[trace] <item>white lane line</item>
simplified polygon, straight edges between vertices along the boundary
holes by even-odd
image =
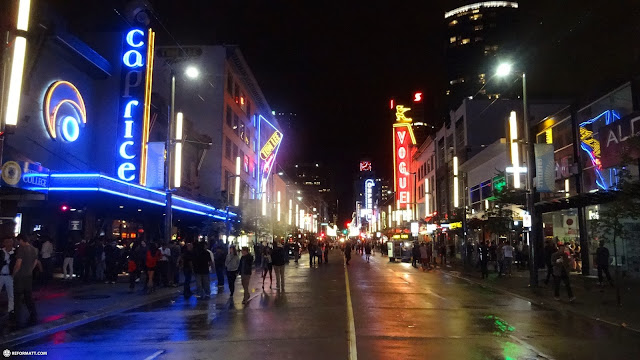
[[[437,294],[431,290],[430,289],[428,290],[429,294],[430,294],[438,298],[443,300],[447,300],[446,298]]]
[[[345,280],[346,289],[347,305],[347,310],[348,332],[348,339],[349,360],[357,360],[357,349],[356,342],[355,325],[351,298],[349,280],[346,262],[344,266]]]
[[[156,358],[165,352],[165,350],[159,350],[150,356],[145,358],[144,360],[152,360]]]
[[[534,352],[540,357],[542,357],[546,359],[553,360],[553,359],[554,358],[549,355],[543,353],[530,344],[513,335],[509,335],[510,338],[515,341],[519,343],[523,346]]]

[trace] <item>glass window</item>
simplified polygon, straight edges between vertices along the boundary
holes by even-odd
[[[478,31],[483,30],[483,25],[481,24],[479,25],[475,25],[474,27],[474,31]]]
[[[235,113],[233,116],[233,129],[234,131],[238,136],[239,132],[239,118]]]
[[[480,187],[478,184],[470,189],[470,196],[471,204],[473,204],[481,201],[480,191]]]
[[[470,43],[470,39],[468,38],[463,39],[461,40],[461,44],[464,45]]]
[[[241,102],[240,101],[240,91],[239,87],[237,83],[234,83],[234,101],[237,103]]]
[[[232,128],[232,114],[233,116],[232,110],[230,106],[227,106],[226,109],[226,122],[229,127]]]
[[[232,75],[230,71],[227,76],[227,91],[231,96],[233,93],[233,85],[234,83]]]
[[[242,91],[240,94],[240,107],[246,114],[247,110],[247,100],[245,95]]]
[[[234,142],[233,147],[233,155],[232,153],[233,157],[232,159],[234,162],[235,165],[235,162],[238,156],[238,151],[239,151],[238,147]]]
[[[227,159],[231,159],[232,144],[230,139],[227,137],[225,137],[225,156]]]
[[[452,37],[450,37],[450,43],[455,43],[457,38],[454,36]]]
[[[450,22],[449,25],[450,26],[456,26],[454,25],[458,24],[458,20],[454,20]]]

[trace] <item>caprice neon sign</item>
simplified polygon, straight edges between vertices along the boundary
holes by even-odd
[[[144,186],[146,175],[146,158],[149,127],[149,106],[150,102],[153,56],[153,48],[155,33],[150,29],[146,32],[140,29],[131,29],[125,36],[123,47],[121,83],[121,106],[119,118],[117,147],[116,173],[119,179],[129,182],[138,182]]]

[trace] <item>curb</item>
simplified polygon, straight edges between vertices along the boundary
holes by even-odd
[[[45,324],[41,324],[26,328],[10,334],[8,336],[0,338],[0,343],[4,346],[9,347],[21,344],[33,340],[61,331],[88,323],[93,322],[111,315],[133,309],[180,294],[180,291],[175,290],[149,296],[144,294],[142,298],[132,299],[126,302],[119,302],[113,305],[91,312],[71,316],[64,318]]]
[[[610,325],[632,331],[633,332],[640,333],[640,329],[638,329],[607,320],[575,310],[556,306],[553,306],[552,303],[544,302],[519,294],[510,291],[499,287],[490,285],[464,276],[453,273],[451,270],[439,270],[448,275],[468,282],[481,287],[522,299],[538,306],[547,309],[562,312],[566,312]]]

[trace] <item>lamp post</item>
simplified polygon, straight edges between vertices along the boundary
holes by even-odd
[[[167,133],[165,145],[164,180],[164,185],[166,197],[165,204],[164,233],[164,243],[167,244],[171,241],[172,229],[172,193],[174,190],[171,185],[171,173],[172,145],[174,142],[172,135],[173,124],[180,125],[180,129],[176,125],[176,133],[180,138],[175,140],[182,142],[182,131],[181,127],[182,119],[180,115],[180,124],[176,123],[175,101],[176,75],[174,68],[169,63],[170,69],[170,103],[168,111],[167,126]],[[185,75],[190,79],[194,79],[198,77],[199,73],[198,69],[192,66],[186,67]],[[174,186],[180,187],[179,175],[178,171],[180,170],[177,165],[174,180]],[[178,150],[176,155],[181,155],[181,144]],[[176,165],[181,164],[181,159],[176,162]]]
[[[527,173],[526,180],[527,188],[526,205],[528,213],[531,215],[532,223],[529,232],[530,264],[530,287],[538,287],[538,275],[536,257],[536,246],[535,242],[537,237],[536,232],[536,224],[537,224],[534,204],[535,198],[535,191],[533,185],[533,176],[535,159],[534,148],[534,142],[530,137],[530,130],[528,112],[526,75],[525,71],[518,74],[522,80],[523,106],[523,136],[527,151],[527,158]],[[503,63],[498,66],[495,76],[503,77],[507,76],[513,72],[511,63]],[[515,174],[519,175],[517,168]]]

